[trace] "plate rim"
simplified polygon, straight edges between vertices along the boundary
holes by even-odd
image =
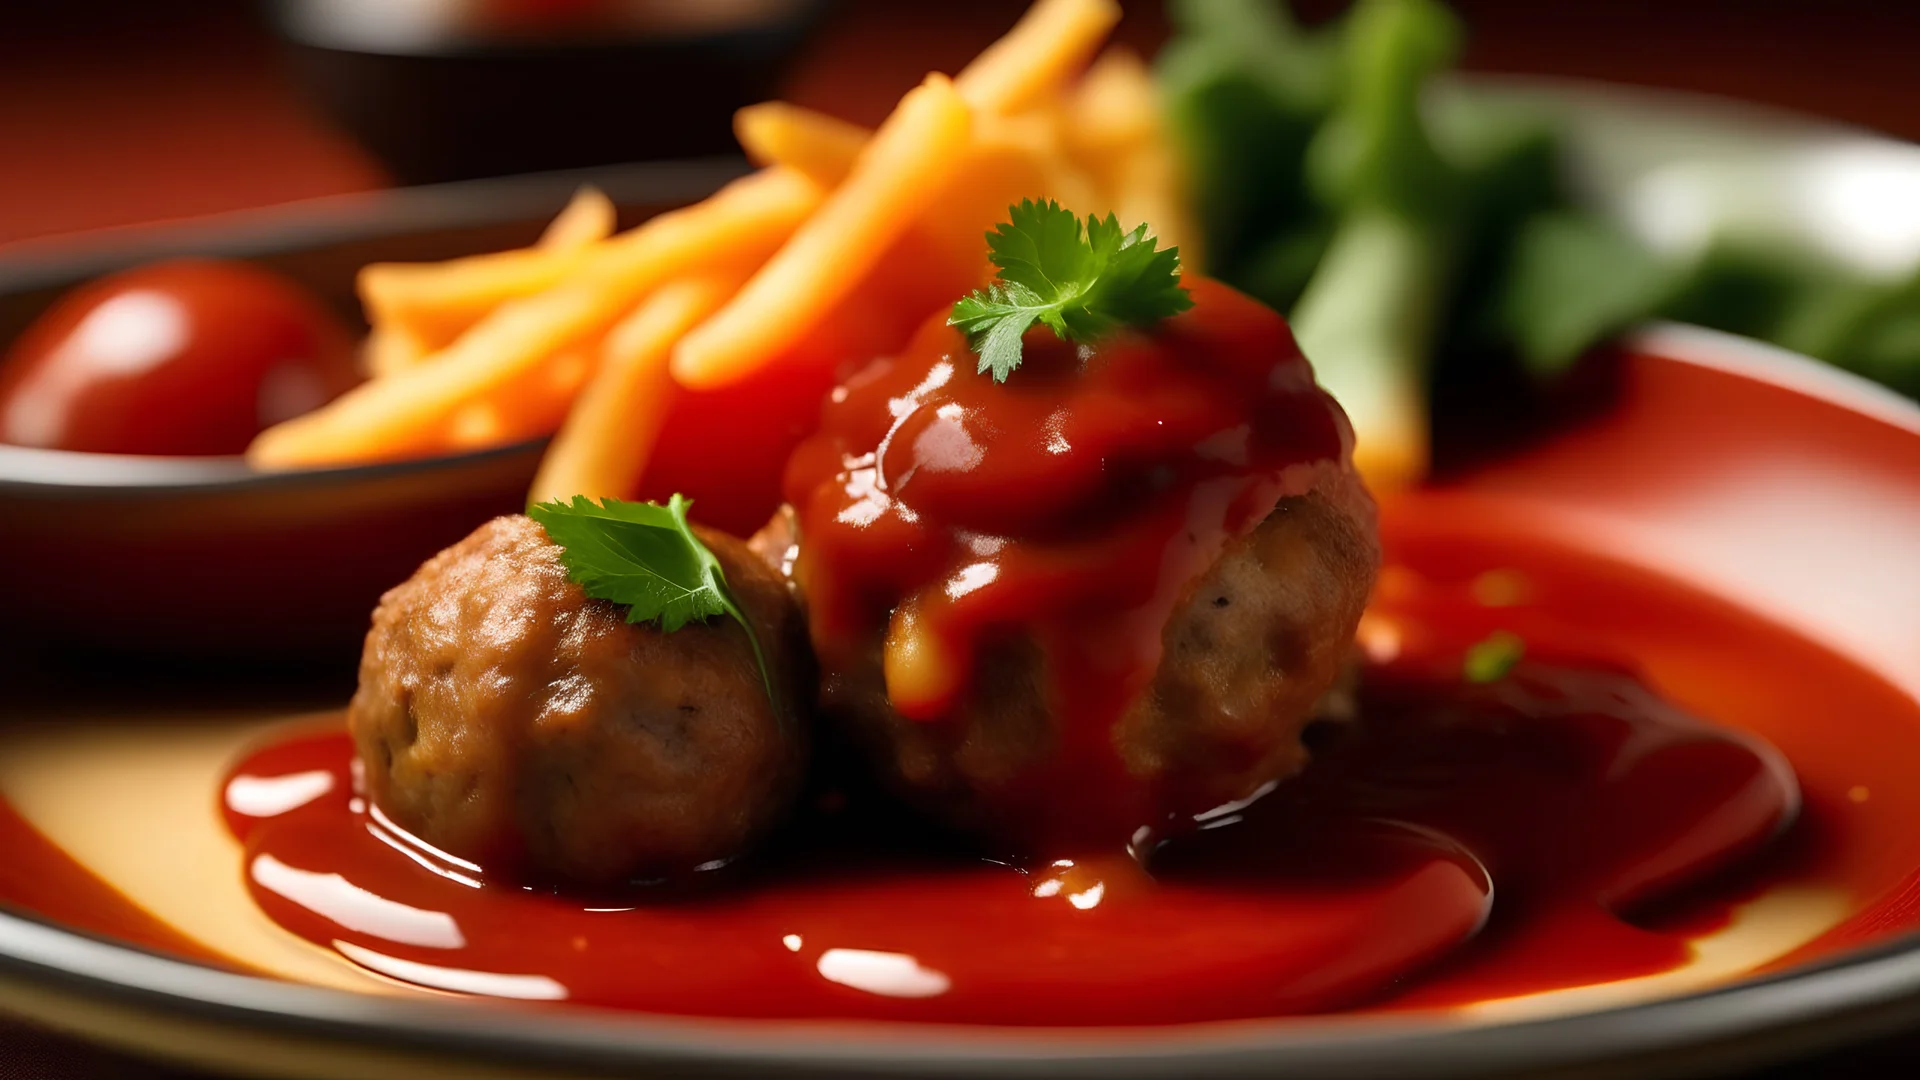
[[[683,1074],[973,1076],[1162,1076],[1171,1064],[1185,1077],[1243,1077],[1289,1067],[1319,1075],[1482,1076],[1610,1064],[1628,1068],[1664,1054],[1737,1048],[1754,1060],[1784,1049],[1810,1052],[1856,1035],[1881,1033],[1920,1016],[1920,930],[1822,961],[1675,997],[1553,1016],[1477,1022],[1416,1013],[1280,1017],[1157,1027],[1056,1029],[838,1021],[730,1020],[575,1008],[562,1012],[487,1001],[391,997],[282,981],[205,966],[53,923],[36,915],[0,908],[0,976],[104,1005],[126,1007],[167,1019],[446,1061],[481,1059],[511,1066],[565,1068],[588,1072],[668,1065]]]

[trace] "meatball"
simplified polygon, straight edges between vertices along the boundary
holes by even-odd
[[[874,362],[833,391],[816,432],[789,461],[785,488],[798,530],[798,547],[787,546],[822,674],[822,703],[907,798],[1007,855],[1049,857],[1131,845],[1137,853],[1218,808],[1250,798],[1299,769],[1306,757],[1298,736],[1339,674],[1378,565],[1375,507],[1352,463],[1353,432],[1277,312],[1216,282],[1185,275],[1192,307],[1167,319],[1077,342],[1036,326],[1021,339],[1018,370],[984,374],[975,343],[937,312],[901,354]]]
[[[589,597],[565,576],[558,549],[538,523],[519,515],[496,518],[422,566],[412,578],[387,593],[375,611],[348,717],[368,798],[393,821],[426,842],[512,878],[602,884],[666,878],[725,865],[782,818],[801,782],[806,756],[798,692],[812,684],[803,621],[782,577],[735,538],[700,529],[766,650],[784,700],[778,712],[769,701],[746,631],[730,618],[691,624],[673,633],[626,621],[622,608]]]
[[[1194,815],[1254,796],[1303,767],[1308,759],[1300,732],[1323,714],[1322,695],[1337,694],[1379,560],[1372,503],[1352,473],[1344,473],[1338,489],[1283,499],[1250,535],[1231,542],[1218,560],[1189,587],[1163,630],[1163,656],[1147,688],[1126,705],[1111,731],[1111,745],[1150,812],[1133,846],[1142,855],[1152,842],[1191,826]],[[943,723],[926,723],[902,717],[888,702],[878,639],[863,669],[824,680],[822,707],[864,745],[897,791],[940,820],[1010,851],[1034,848],[1033,823],[1055,817],[1062,794],[1047,782],[1047,769],[1060,753],[1059,718],[1047,702],[1042,649],[1031,637],[1006,638],[977,662],[982,676],[974,694]]]

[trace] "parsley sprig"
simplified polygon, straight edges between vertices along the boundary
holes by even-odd
[[[1009,208],[1009,220],[986,235],[992,263],[999,269],[998,280],[955,303],[947,323],[964,331],[979,359],[978,369],[1002,383],[1022,362],[1022,336],[1037,321],[1065,340],[1088,344],[1121,325],[1146,326],[1192,307],[1192,299],[1179,281],[1178,247],[1159,250],[1145,223],[1125,232],[1113,215],[1087,217],[1084,222],[1052,200],[1037,202],[1029,199]]]
[[[597,504],[585,496],[575,496],[571,503],[552,501],[532,505],[527,512],[561,549],[560,557],[570,579],[582,586],[588,596],[625,606],[628,623],[652,622],[669,634],[691,623],[723,615],[733,618],[746,630],[770,703],[780,712],[772,674],[754,629],[729,587],[717,557],[692,530],[686,513],[692,502],[676,493],[666,505],[606,499]]]

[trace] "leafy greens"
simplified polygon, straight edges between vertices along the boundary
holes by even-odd
[[[624,606],[628,623],[651,622],[667,633],[725,614],[745,628],[770,702],[779,710],[773,677],[757,635],[729,586],[718,559],[693,531],[686,515],[691,501],[675,493],[666,505],[606,499],[597,504],[586,496],[575,496],[571,503],[552,501],[530,506],[528,513],[561,549],[560,559],[571,580],[582,586],[588,596]]]
[[[1084,222],[1052,200],[1037,202],[1029,199],[1009,208],[1009,220],[986,235],[992,263],[1000,270],[997,281],[955,303],[948,322],[966,333],[979,358],[978,371],[1002,382],[1022,363],[1022,336],[1037,321],[1065,340],[1088,344],[1122,325],[1145,326],[1188,309],[1193,302],[1180,281],[1178,248],[1159,250],[1145,223],[1125,232],[1111,213],[1104,220],[1090,214]]]

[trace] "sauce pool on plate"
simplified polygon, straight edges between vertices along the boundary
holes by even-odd
[[[1274,1015],[1402,1001],[1446,1005],[1653,974],[1686,962],[1689,939],[1666,921],[1710,926],[1746,888],[1711,889],[1721,872],[1767,865],[1770,843],[1793,823],[1801,798],[1787,762],[1762,740],[1690,717],[1550,617],[1552,596],[1511,608],[1396,566],[1365,636],[1376,655],[1360,681],[1357,718],[1313,729],[1314,766],[1248,806],[1224,808],[1193,835],[1167,843],[1143,874],[1127,857],[992,864],[937,838],[861,791],[826,792],[734,879],[695,894],[579,896],[488,881],[483,870],[433,851],[393,827],[355,796],[345,736],[313,733],[261,749],[237,765],[229,782],[228,822],[244,844],[249,889],[275,922],[375,972],[438,989],[684,1014],[774,1018],[840,1017],[1026,1025],[1150,1024]],[[1512,626],[1529,655],[1487,683],[1468,682],[1462,663],[1491,625]],[[1543,566],[1505,571],[1543,593],[1568,567],[1542,550]],[[1658,601],[1661,583],[1641,577],[1628,589]]]
[[[1666,578],[1553,540],[1490,505],[1435,492],[1395,505],[1384,515],[1389,562],[1360,637],[1370,653],[1358,722],[1314,729],[1315,766],[1241,815],[1165,849],[1153,881],[1128,872],[1123,861],[1015,868],[981,862],[854,793],[839,810],[817,802],[732,880],[687,896],[568,897],[493,882],[413,844],[354,805],[348,745],[308,722],[235,759],[223,788],[228,820],[244,838],[244,863],[225,857],[181,872],[227,875],[288,930],[334,955],[413,986],[544,1002],[584,1003],[701,1015],[1125,1024],[1344,1008],[1571,1008],[1596,1001],[1581,988],[1609,991],[1605,1002],[1694,991],[1830,955],[1911,927],[1913,869],[1920,855],[1908,778],[1920,767],[1920,724],[1904,693],[1815,643]],[[142,908],[142,885],[112,875],[104,885],[55,843],[18,843],[0,897],[57,922],[210,963],[277,969],[206,927],[190,941]],[[1525,655],[1503,679],[1481,685],[1464,679],[1465,653],[1502,630],[1525,641]],[[1365,783],[1415,773],[1431,781],[1389,814]],[[1799,775],[1799,814],[1778,838],[1773,820],[1792,809],[1775,745]],[[1724,809],[1728,827],[1703,824],[1700,811]],[[1603,660],[1633,657],[1639,676]]]

